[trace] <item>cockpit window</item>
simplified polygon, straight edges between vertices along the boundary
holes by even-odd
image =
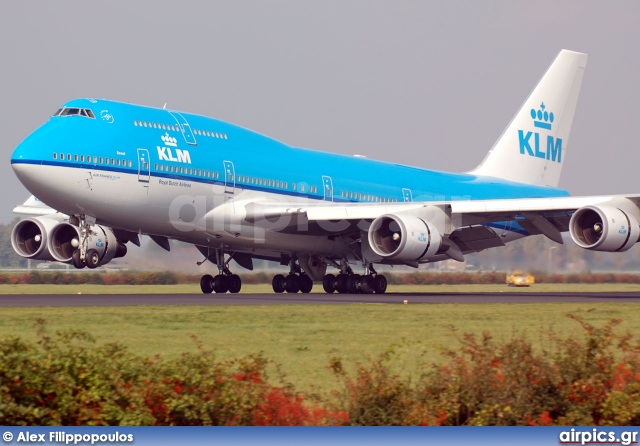
[[[68,116],[79,115],[80,113],[80,109],[76,108],[66,108],[62,111],[61,116]]]
[[[62,108],[52,115],[55,116],[82,116],[95,119],[95,116],[91,109],[85,108]]]

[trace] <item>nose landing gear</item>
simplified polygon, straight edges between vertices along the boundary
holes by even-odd
[[[89,237],[92,233],[91,226],[87,221],[85,216],[80,216],[78,217],[71,217],[70,222],[78,226],[80,230],[79,240],[77,240],[77,246],[74,250],[71,257],[72,262],[75,268],[79,269],[83,269],[85,266],[91,269],[94,269],[101,265],[101,254],[95,249],[88,249],[89,241]],[[76,246],[75,241],[72,241],[72,246]]]

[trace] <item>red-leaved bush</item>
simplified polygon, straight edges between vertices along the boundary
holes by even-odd
[[[176,360],[139,357],[118,344],[95,345],[91,336],[81,332],[63,332],[50,337],[46,331],[43,320],[38,320],[37,325],[39,340],[35,345],[15,338],[0,340],[0,424],[7,425],[311,425],[344,424],[348,421],[344,413],[325,409],[317,404],[309,404],[289,386],[281,382],[274,386],[265,371],[269,361],[259,354],[236,360],[219,361],[199,344],[196,353],[186,353]]]
[[[351,424],[377,425],[636,425],[640,423],[640,342],[629,335],[617,335],[613,328],[621,322],[614,319],[600,329],[573,315],[568,315],[583,328],[582,337],[559,338],[553,333],[548,333],[554,348],[536,351],[525,337],[517,336],[506,342],[495,342],[489,333],[457,335],[461,347],[445,352],[445,363],[430,365],[415,382],[391,372],[391,356],[388,352],[364,364],[358,364],[354,377],[345,373],[339,359],[333,359],[331,366],[341,385],[339,391],[334,394],[335,407],[348,412]]]
[[[231,360],[219,360],[196,341],[197,349],[174,360],[140,357],[119,344],[96,345],[90,335],[76,330],[49,335],[42,320],[37,321],[38,342],[29,343],[17,338],[0,339],[0,424],[9,425],[635,425],[640,424],[640,342],[634,336],[617,334],[615,328],[621,321],[613,320],[601,327],[597,327],[574,315],[569,315],[582,329],[580,335],[562,338],[551,332],[547,333],[550,347],[536,349],[523,335],[514,335],[509,341],[497,342],[488,334],[456,334],[460,347],[444,352],[443,360],[412,373],[395,373],[393,349],[356,366],[354,373],[348,373],[340,358],[332,358],[329,367],[337,379],[337,391],[311,396],[298,392],[281,377],[274,380],[265,372],[271,362],[259,354]]]

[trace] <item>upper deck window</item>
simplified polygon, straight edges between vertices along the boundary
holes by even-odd
[[[62,108],[57,111],[52,116],[82,116],[90,118],[95,119],[95,116],[91,109],[85,108],[75,108],[72,107],[68,108]]]

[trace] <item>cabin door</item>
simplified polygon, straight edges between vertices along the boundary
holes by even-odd
[[[322,176],[322,179],[324,191],[324,200],[327,201],[333,201],[333,188],[332,181],[331,177],[327,176]]]
[[[150,165],[149,150],[142,148],[137,148],[138,160],[138,181],[142,183],[149,183],[150,179]]]
[[[174,119],[183,135],[184,139],[186,143],[192,145],[196,145],[197,143],[195,136],[188,122],[184,116],[178,112],[174,112],[168,111],[168,112]]]
[[[235,190],[235,171],[233,162],[224,160],[223,163],[224,171],[225,189],[225,193],[230,194],[234,194]]]

